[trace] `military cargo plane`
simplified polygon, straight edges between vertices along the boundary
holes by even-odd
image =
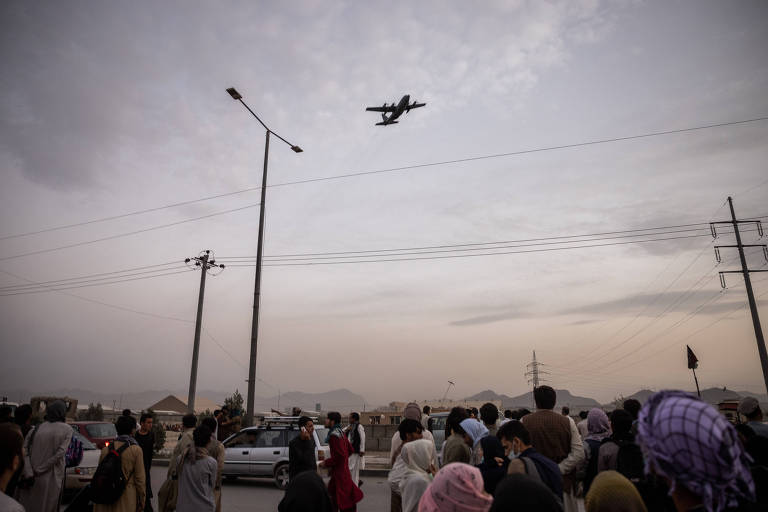
[[[397,104],[393,102],[390,106],[385,102],[383,106],[379,107],[367,107],[365,111],[382,112],[382,122],[376,123],[377,126],[384,126],[398,123],[397,119],[404,113],[408,113],[412,109],[422,107],[426,105],[426,103],[418,103],[414,100],[413,104],[409,104],[410,100],[410,96],[405,94]],[[388,112],[390,115],[386,116]]]

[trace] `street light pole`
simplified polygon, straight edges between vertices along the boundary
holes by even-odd
[[[266,130],[265,139],[265,147],[261,193],[259,226],[257,246],[256,271],[255,276],[253,310],[249,366],[248,389],[246,403],[246,409],[245,426],[251,426],[253,422],[255,399],[255,390],[257,351],[259,328],[259,316],[261,281],[265,214],[267,178],[270,136],[274,135],[279,139],[289,145],[294,152],[299,153],[303,151],[299,146],[292,144],[269,128],[243,100],[241,95],[233,88],[228,88],[227,91],[232,98],[240,102],[257,120]]]

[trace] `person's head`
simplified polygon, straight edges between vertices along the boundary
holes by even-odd
[[[140,422],[141,429],[145,432],[152,430],[153,422],[153,418],[152,414],[148,413],[142,413],[140,417]]]
[[[481,406],[479,413],[483,423],[488,426],[495,425],[498,419],[498,409],[494,404],[490,403],[486,403]]]
[[[738,413],[743,415],[749,421],[763,422],[763,415],[758,400],[750,396],[748,396],[741,399],[738,406]]]
[[[16,408],[15,414],[15,423],[18,425],[23,425],[31,423],[32,413],[32,408],[30,404],[24,404]]]
[[[217,422],[215,418],[211,417],[207,417],[201,420],[201,426],[206,426],[212,433],[216,431],[217,427]]]
[[[303,440],[307,440],[311,438],[314,428],[314,424],[311,418],[305,416],[301,416],[298,421],[298,425],[300,432],[300,436]]]
[[[521,420],[523,417],[531,413],[531,411],[525,408],[520,408],[512,412],[512,413],[511,419]]]
[[[341,424],[341,416],[339,412],[333,411],[327,414],[325,425],[326,427],[331,428]]]
[[[668,481],[674,499],[687,501],[693,505],[701,503],[706,510],[717,510],[719,506],[739,499],[749,501],[755,501],[755,486],[750,469],[750,461],[738,439],[738,434],[726,418],[710,405],[683,391],[662,391],[651,396],[640,411],[637,424],[637,438],[646,458],[646,468]]]
[[[50,422],[64,422],[66,418],[66,414],[67,408],[66,404],[61,400],[56,400],[46,406],[45,419]]]
[[[351,412],[349,416],[349,423],[351,424],[355,423],[359,423],[360,419],[359,413],[355,412]]]
[[[425,405],[422,410],[423,414],[425,415],[429,415],[431,412],[431,410],[430,406],[426,405]]]
[[[505,419],[512,419],[512,414],[513,414],[511,410],[507,409],[504,411],[504,415]]]
[[[217,410],[214,410],[213,415],[214,418],[219,419],[219,418],[222,413],[223,412],[219,409],[215,409]]]
[[[556,392],[552,387],[544,385],[535,388],[533,393],[536,406],[537,409],[542,409],[553,410],[556,404]]]
[[[568,406],[563,406],[561,410],[562,415],[565,416],[569,416],[570,414],[570,410]]]
[[[470,417],[474,419],[479,419],[479,412],[478,408],[474,407],[473,406],[470,410]]]
[[[122,414],[122,416],[131,416],[132,414],[131,410],[129,409],[123,409]]]
[[[583,420],[587,419],[588,413],[586,410],[583,410],[579,412],[579,417],[582,421]]]
[[[487,436],[489,431],[480,421],[471,418],[467,418],[460,423],[460,426],[463,430],[463,435],[465,443],[469,446],[473,448],[477,446],[483,437]]]
[[[519,421],[513,420],[502,425],[497,432],[497,436],[505,450],[505,455],[513,454],[518,455],[529,448],[531,443],[530,434],[526,427]]]
[[[619,510],[629,512],[647,512],[646,507],[640,494],[634,484],[621,474],[613,470],[601,471],[594,479],[585,498],[585,512],[613,512]],[[617,508],[619,504],[621,508]]]
[[[203,424],[194,429],[193,434],[193,439],[195,447],[202,448],[206,447],[211,440],[212,435],[213,431],[209,427]]]
[[[229,407],[225,405],[226,406],[222,406],[221,411],[221,413],[227,416],[229,415],[230,411]]]
[[[402,420],[398,428],[398,432],[401,440],[405,443],[422,438],[423,427],[419,421],[408,418]]]
[[[617,440],[629,440],[633,437],[631,432],[633,421],[631,414],[623,409],[615,409],[610,416],[610,421],[613,438]]]
[[[421,410],[416,403],[411,402],[406,405],[403,412],[403,419],[412,419],[417,421],[421,421]]]
[[[610,421],[606,413],[601,408],[594,408],[589,411],[587,418],[587,422],[588,432],[590,436],[606,436],[610,434],[611,426]]]
[[[131,436],[134,434],[136,427],[136,423],[135,419],[131,416],[121,416],[117,418],[115,425],[118,436]]]
[[[627,411],[632,417],[633,421],[638,419],[638,415],[640,410],[642,406],[638,399],[628,399],[623,402],[622,406],[623,410]]]
[[[498,484],[494,493],[493,503],[489,512],[525,511],[538,512],[561,512],[562,508],[555,497],[554,493],[544,484],[525,474],[511,474],[503,478]]]
[[[434,479],[424,493],[419,504],[419,512],[439,512],[443,510],[450,510],[458,512],[468,512],[472,511],[487,512],[493,500],[484,490],[483,478],[479,469],[464,463],[450,463],[441,468],[437,473]]]
[[[461,421],[469,417],[466,409],[459,407],[453,407],[446,419],[446,428],[445,435],[446,439],[453,433],[455,432],[463,434],[463,430],[460,426]]]
[[[23,462],[23,446],[24,440],[18,426],[10,423],[0,425],[0,481],[2,485],[0,492],[5,492],[5,488],[7,483]]]
[[[191,429],[196,427],[197,423],[197,419],[195,415],[193,414],[188,414],[183,416],[182,420],[182,424],[185,429]]]

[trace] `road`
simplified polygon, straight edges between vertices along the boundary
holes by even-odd
[[[277,489],[271,479],[249,478],[238,478],[237,480],[224,482],[222,496],[222,509],[227,512],[275,512],[284,492]],[[360,512],[380,512],[389,510],[389,489],[386,478],[376,477],[365,477],[362,489],[365,495],[363,500],[356,509]],[[167,467],[153,467],[151,472],[152,476],[152,487],[156,494],[165,479]],[[153,503],[154,510],[157,510],[156,497]]]

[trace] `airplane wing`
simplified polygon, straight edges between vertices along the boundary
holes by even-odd
[[[408,110],[408,111],[412,109],[422,107],[426,105],[426,103],[418,103],[414,102],[414,103],[405,108]]]
[[[395,105],[389,106],[385,103],[382,107],[367,107],[366,110],[367,111],[379,112],[388,113],[394,112],[396,109]]]

